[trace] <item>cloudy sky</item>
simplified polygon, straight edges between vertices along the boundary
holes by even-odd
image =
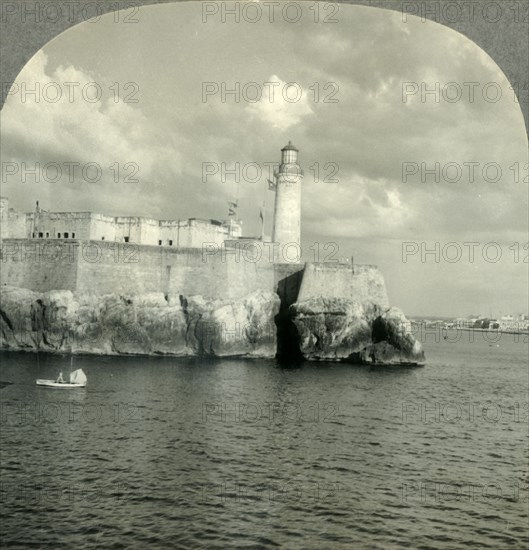
[[[273,193],[266,190],[267,163],[278,161],[281,147],[291,140],[298,147],[303,170],[302,237],[305,258],[313,258],[316,241],[325,259],[324,243],[337,243],[337,258],[354,257],[354,262],[378,264],[385,275],[391,302],[411,315],[492,315],[527,312],[528,226],[527,140],[521,111],[507,80],[492,60],[471,41],[444,26],[411,18],[404,23],[398,13],[374,8],[340,5],[336,23],[316,23],[308,6],[297,23],[286,22],[280,13],[272,24],[265,13],[257,23],[222,21],[218,14],[203,21],[200,5],[186,4],[142,7],[134,17],[138,23],[114,22],[112,15],[74,27],[47,44],[22,70],[1,114],[2,192],[16,209],[32,210],[37,199],[46,210],[90,210],[113,215],[141,215],[161,219],[196,217],[225,219],[228,200],[238,194],[245,235],[259,235],[259,208],[265,202],[268,235],[272,218]],[[254,163],[264,170],[258,182],[241,181],[238,187],[232,175],[221,177],[220,168]],[[255,81],[264,94],[259,102],[220,96],[223,83],[232,88]],[[57,178],[53,167],[37,182],[31,173],[22,178],[22,169],[11,175],[23,162],[29,168],[57,162],[64,172]],[[433,87],[455,82],[437,102],[431,93],[421,100],[421,86]],[[98,163],[103,171],[98,182],[93,169],[68,171],[66,163]],[[421,181],[421,163],[431,170],[438,161],[441,171],[438,183],[431,174]],[[203,163],[217,163],[220,171],[203,182]],[[439,243],[439,263],[432,253],[421,260],[421,249],[432,249]],[[203,83],[220,88],[203,102]],[[23,85],[33,90],[39,84],[39,98],[21,93]],[[403,180],[403,162],[419,170]],[[274,82],[274,101],[270,101],[266,82]],[[301,92],[300,101],[284,101],[282,91],[292,98]],[[96,82],[103,95],[94,100],[97,89],[87,83]],[[406,263],[402,259],[403,242],[409,252]],[[335,166],[334,181],[323,181]],[[403,102],[403,82],[411,92]],[[474,261],[470,261],[469,242],[473,242]],[[246,97],[253,100],[256,88],[251,87]],[[254,180],[255,171],[248,170],[245,175]],[[462,99],[453,101],[460,87]],[[461,166],[461,179],[457,180],[457,165]],[[139,182],[124,181],[127,174]],[[58,88],[63,96],[55,101]]]

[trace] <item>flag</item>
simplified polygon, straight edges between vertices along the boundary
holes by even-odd
[[[268,189],[270,190],[274,190],[275,192],[277,185],[277,183],[268,179]]]
[[[236,211],[232,208],[229,208],[229,216],[233,216],[236,215]]]
[[[228,201],[228,205],[229,204],[231,208],[237,208],[238,205],[237,202],[232,201]]]

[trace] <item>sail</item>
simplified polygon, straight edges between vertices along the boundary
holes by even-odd
[[[77,369],[70,374],[70,383],[81,384],[86,384],[87,380],[87,378],[85,374],[82,369]]]

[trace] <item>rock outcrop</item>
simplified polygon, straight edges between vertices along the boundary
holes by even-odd
[[[421,344],[416,340],[411,332],[410,324],[402,312],[396,308],[385,309],[378,305],[370,302],[360,303],[353,300],[337,298],[314,298],[301,302],[297,302],[290,307],[291,318],[297,330],[299,349],[304,358],[310,360],[340,360],[361,363],[391,364],[418,363],[424,362],[424,355]]]
[[[15,350],[36,350],[79,353],[108,354],[165,354],[179,356],[212,356],[273,357],[276,353],[276,330],[274,319],[279,310],[279,298],[274,292],[256,291],[238,300],[206,300],[200,296],[187,297],[175,294],[152,293],[126,296],[114,294],[99,295],[60,290],[41,293],[14,287],[4,286],[1,293],[0,310],[0,348]]]
[[[0,348],[14,350],[34,350],[115,355],[122,354],[162,354],[178,356],[245,357],[270,358],[277,354],[277,331],[285,331],[305,359],[394,364],[425,362],[421,345],[411,333],[410,324],[400,310],[383,306],[367,301],[362,303],[350,299],[317,297],[294,303],[277,327],[280,300],[275,292],[256,291],[238,300],[206,299],[201,296],[186,296],[175,294],[150,293],[130,295],[107,294],[103,295],[58,290],[41,293],[5,285],[1,291],[0,310]]]

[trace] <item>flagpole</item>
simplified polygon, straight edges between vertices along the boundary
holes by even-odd
[[[264,186],[263,191],[263,199],[262,206],[260,210],[261,226],[261,241],[264,242],[265,232],[265,220],[266,202],[267,182]]]
[[[264,241],[265,223],[265,201],[263,201],[263,204],[260,210],[261,226],[261,241]]]
[[[239,198],[240,188],[240,181],[241,180],[237,181],[237,186],[236,203],[238,207]],[[238,213],[237,215],[237,221],[238,219]]]
[[[274,171],[273,180],[267,179],[267,187],[265,187],[265,198],[266,196],[266,191],[272,191],[277,192],[277,177],[275,172]],[[264,212],[263,214],[263,226],[262,231],[263,239],[264,241]],[[263,201],[263,206],[265,205],[265,201]],[[273,232],[273,227],[272,229],[272,234]]]

